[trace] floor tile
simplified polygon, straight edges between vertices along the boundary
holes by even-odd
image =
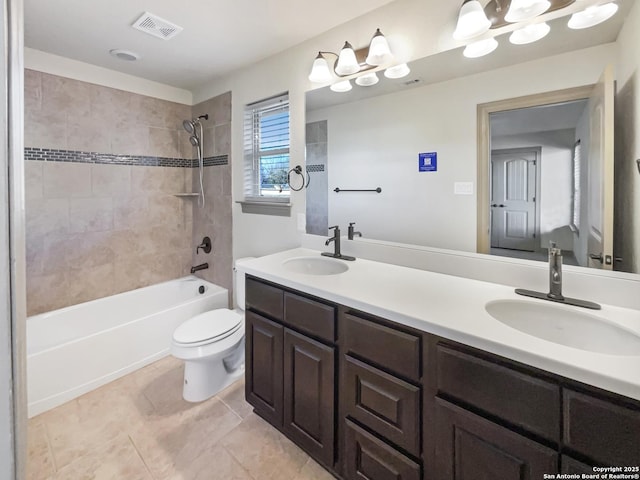
[[[295,480],[333,480],[336,478],[316,462],[310,458],[295,478]]]
[[[27,434],[28,446],[27,480],[45,480],[55,472],[55,468],[51,451],[47,436],[46,428],[45,424],[39,421],[33,419],[29,421]]]
[[[295,479],[309,458],[307,454],[271,426],[254,414],[251,414],[244,419],[241,425],[234,429],[221,443],[255,479],[265,480],[274,479],[282,480]]]
[[[154,480],[127,435],[121,434],[109,442],[70,463],[56,473],[50,480],[113,480],[117,479],[136,480]]]
[[[236,382],[218,394],[218,398],[221,400],[238,415],[243,419],[253,412],[253,408],[245,399],[245,384],[244,379]]]

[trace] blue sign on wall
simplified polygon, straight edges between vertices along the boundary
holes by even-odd
[[[419,172],[432,172],[437,171],[437,152],[429,152],[425,153],[419,153]]]

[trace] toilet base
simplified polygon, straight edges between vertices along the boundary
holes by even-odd
[[[244,363],[231,374],[227,371],[221,359],[214,362],[190,361],[186,361],[185,365],[183,389],[183,397],[185,401],[195,403],[204,401],[212,397],[244,375]]]

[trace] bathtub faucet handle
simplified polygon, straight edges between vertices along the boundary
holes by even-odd
[[[212,245],[210,237],[206,236],[205,236],[201,244],[197,246],[196,250],[196,254],[199,254],[200,249],[202,249],[206,254],[210,253],[212,249]]]

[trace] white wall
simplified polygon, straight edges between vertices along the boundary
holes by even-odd
[[[614,255],[622,258],[622,264],[615,267],[626,271],[640,272],[640,176],[636,164],[636,159],[640,159],[640,81],[638,70],[640,62],[637,47],[640,43],[640,2],[636,2],[626,20],[617,42],[618,47],[616,112],[615,175],[616,188],[615,193],[615,217],[616,231],[614,237]]]
[[[572,218],[573,148],[575,141],[575,130],[571,129],[555,131],[503,136],[492,138],[492,150],[503,149],[533,147],[541,147],[541,158],[538,166],[540,170],[538,178],[540,182],[540,195],[538,199],[540,203],[540,225],[539,230],[541,234],[539,245],[541,249],[547,249],[550,241],[554,241],[563,250],[573,251],[573,235],[569,227]]]
[[[311,112],[307,121],[328,120],[329,136],[329,223],[344,225],[353,220],[366,237],[466,251],[476,251],[476,196],[453,195],[454,182],[476,182],[477,147],[476,112],[478,104],[536,93],[594,83],[614,52],[615,44],[609,44],[567,54],[559,55],[475,75]],[[438,172],[418,173],[418,153],[438,151]],[[342,188],[383,188],[382,194],[333,193],[335,186]],[[561,78],[543,73],[557,71],[570,62],[572,66]],[[565,214],[550,207],[549,211],[564,220]],[[573,139],[566,137],[561,141],[568,145],[573,144]],[[552,223],[556,225],[561,221],[555,218]]]

